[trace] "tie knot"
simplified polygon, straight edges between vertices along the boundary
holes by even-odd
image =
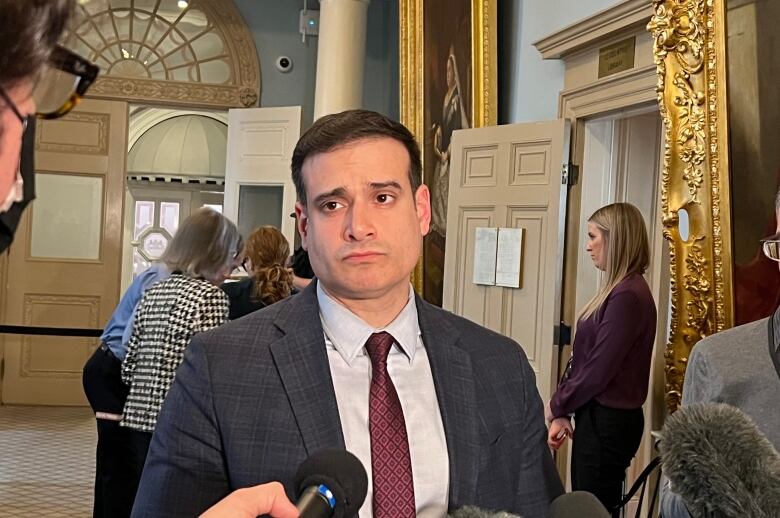
[[[389,352],[395,340],[393,336],[386,332],[373,333],[366,342],[366,348],[373,365],[386,362]]]

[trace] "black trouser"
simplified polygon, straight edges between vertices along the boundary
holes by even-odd
[[[595,495],[607,509],[613,509],[619,502],[622,496],[622,484],[625,478],[625,472],[638,449],[643,432],[644,422],[642,409],[617,409],[605,407],[595,401],[591,401],[575,413],[575,426],[571,467],[572,489],[587,491]]]
[[[134,464],[134,451],[130,439],[130,430],[119,426],[117,421],[97,419],[98,440],[96,454],[95,492],[93,514],[94,518],[120,518],[129,517],[131,511],[137,485],[136,477],[132,472]],[[93,411],[121,415],[129,389],[121,380],[121,363],[108,349],[105,345],[101,345],[89,359],[83,370],[83,386]]]
[[[114,517],[125,518],[130,516],[139,478],[132,470],[134,455],[134,449],[130,438],[131,430],[120,426],[117,421],[97,419],[98,439],[96,457],[95,497],[93,511],[93,517],[98,518],[107,518]]]
[[[129,444],[131,449],[132,461],[132,465],[130,469],[130,475],[132,479],[131,486],[134,501],[141,478],[143,469],[148,452],[150,443],[152,436],[152,432],[144,432],[126,428],[129,439]]]

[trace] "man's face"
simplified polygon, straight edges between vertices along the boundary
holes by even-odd
[[[0,100],[0,202],[6,199],[15,182],[19,166],[23,129],[23,125],[14,112],[12,108]],[[13,88],[9,88],[6,92],[24,117],[35,113],[35,104],[32,98],[30,85],[25,82]]]
[[[401,295],[408,290],[409,278],[421,253],[422,237],[428,232],[430,220],[429,190],[423,185],[413,194],[408,175],[410,160],[407,150],[400,142],[390,138],[361,139],[331,151],[311,156],[304,161],[302,171],[307,197],[307,207],[297,203],[298,225],[303,247],[308,251],[313,270],[325,289],[333,296],[353,300],[379,299],[388,294]]]

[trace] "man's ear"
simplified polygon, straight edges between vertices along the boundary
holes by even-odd
[[[304,206],[300,201],[296,201],[295,207],[296,223],[297,227],[301,240],[301,245],[304,250],[307,250],[308,224],[308,217],[307,212]]]
[[[421,235],[426,236],[430,228],[431,215],[430,192],[426,184],[421,184],[418,188],[415,194],[415,203],[420,229]]]

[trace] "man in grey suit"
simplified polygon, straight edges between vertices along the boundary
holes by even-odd
[[[516,342],[426,303],[414,294],[409,279],[421,252],[423,235],[428,233],[431,213],[428,187],[421,184],[420,151],[406,127],[374,112],[355,110],[320,118],[300,139],[293,154],[292,173],[297,192],[298,228],[317,279],[301,293],[193,339],[160,414],[133,512],[134,516],[194,516],[237,489],[279,480],[292,496],[291,480],[302,459],[323,448],[347,448],[363,462],[369,476],[369,491],[359,517],[438,517],[464,505],[514,512],[528,518],[547,516],[549,502],[563,491],[546,443],[543,407],[528,360]]]
[[[776,410],[780,395],[780,307],[771,316],[711,335],[697,343],[691,353],[685,376],[682,405],[687,406],[699,403],[715,402],[728,404],[737,407],[753,420],[759,430],[763,433],[776,449],[780,450],[780,413]],[[664,518],[691,518],[685,503],[666,478],[661,494],[661,511]],[[780,263],[780,190],[775,199],[777,223],[776,234],[761,241],[765,257]]]

